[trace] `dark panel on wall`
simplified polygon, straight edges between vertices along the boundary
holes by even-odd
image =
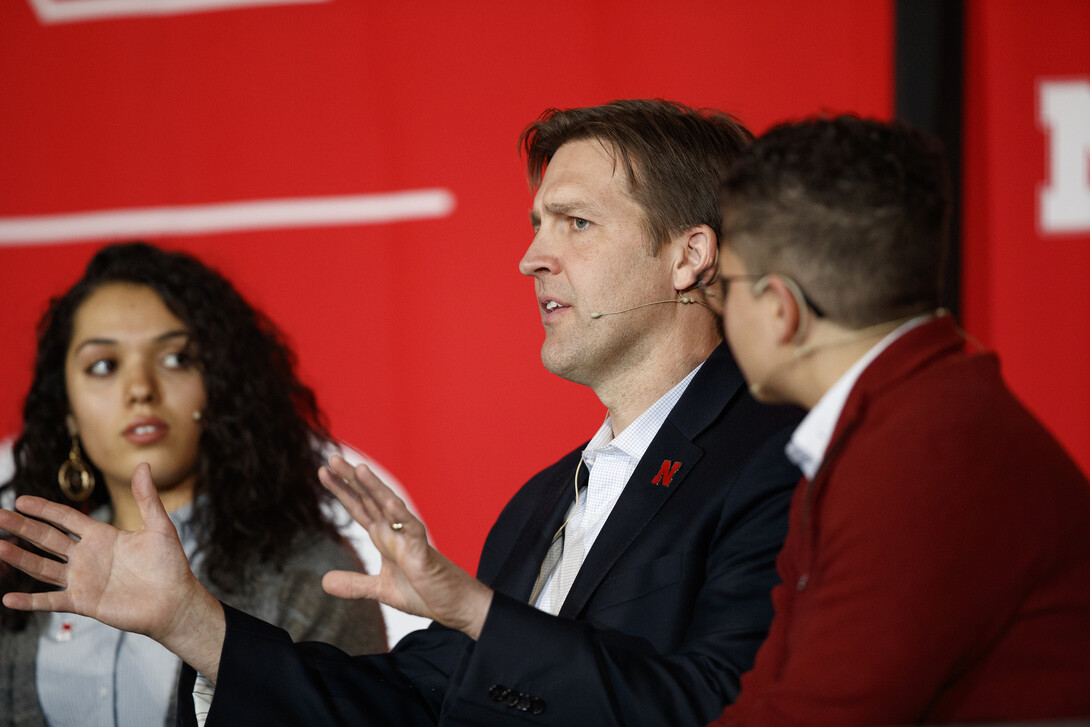
[[[962,0],[897,0],[895,11],[895,114],[898,119],[908,122],[939,137],[945,145],[952,179],[952,194],[951,243],[945,271],[943,297],[944,304],[957,316],[960,306],[960,267],[961,149],[964,5]]]

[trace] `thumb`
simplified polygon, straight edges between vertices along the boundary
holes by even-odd
[[[157,489],[152,479],[150,464],[141,462],[134,470],[132,480],[132,491],[145,527],[160,531],[167,529],[173,532],[174,528],[159,497]]]
[[[342,599],[378,599],[376,576],[367,575],[356,572],[339,570],[333,570],[328,572],[323,576],[321,584],[326,593]]]

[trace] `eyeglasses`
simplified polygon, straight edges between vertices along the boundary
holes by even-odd
[[[756,280],[765,276],[745,274],[741,275],[725,276],[718,275],[707,283],[701,282],[697,285],[704,293],[707,304],[717,315],[722,316],[725,308],[725,303],[730,284],[735,281]]]
[[[737,281],[752,280],[760,281],[765,279],[771,274],[745,274],[726,276],[717,276],[711,281],[707,283],[702,282],[697,285],[704,293],[707,304],[717,315],[722,316],[725,308],[725,303],[730,284]],[[824,312],[802,289],[794,280],[786,276],[776,274],[789,283],[789,287],[796,291],[801,299],[800,304],[804,304],[808,308],[819,318],[824,317]],[[754,291],[758,293],[763,292],[764,288],[759,291]]]

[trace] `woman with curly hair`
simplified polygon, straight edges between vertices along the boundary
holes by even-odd
[[[219,599],[281,625],[297,640],[327,640],[354,654],[385,650],[385,629],[375,601],[343,601],[323,593],[321,575],[332,569],[362,570],[362,565],[322,511],[327,494],[316,476],[330,442],[313,394],[293,373],[294,357],[272,322],[248,305],[229,282],[194,258],[138,243],[107,246],[92,258],[83,276],[64,296],[54,299],[39,324],[35,375],[24,405],[23,430],[14,447],[15,472],[3,499],[28,493],[73,506],[126,530],[138,530],[142,523],[129,485],[134,467],[148,461],[161,498],[178,531],[195,574]],[[0,608],[0,725],[172,725],[179,660],[152,640],[69,614],[26,613]],[[41,589],[33,580],[0,563],[0,593]]]

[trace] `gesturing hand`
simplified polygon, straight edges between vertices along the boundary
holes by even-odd
[[[365,465],[352,466],[336,454],[318,473],[321,481],[367,531],[383,558],[380,572],[376,576],[344,571],[330,571],[323,579],[323,588],[332,595],[344,598],[372,598],[403,611],[430,618],[477,639],[491,603],[492,591],[453,563],[429,544],[425,527],[408,509],[404,502],[395,494]]]
[[[87,616],[119,629],[145,634],[157,640],[186,659],[192,655],[176,649],[178,639],[193,641],[193,622],[217,613],[222,620],[222,609],[193,576],[174,527],[160,501],[147,464],[138,464],[131,483],[143,522],[142,529],[132,533],[92,519],[73,509],[38,497],[26,496],[17,499],[15,508],[38,521],[13,511],[0,510],[0,527],[60,558],[61,562],[39,556],[6,541],[0,541],[0,559],[35,578],[63,589],[41,593],[8,593],[3,596],[3,605],[18,610],[70,612]]]

